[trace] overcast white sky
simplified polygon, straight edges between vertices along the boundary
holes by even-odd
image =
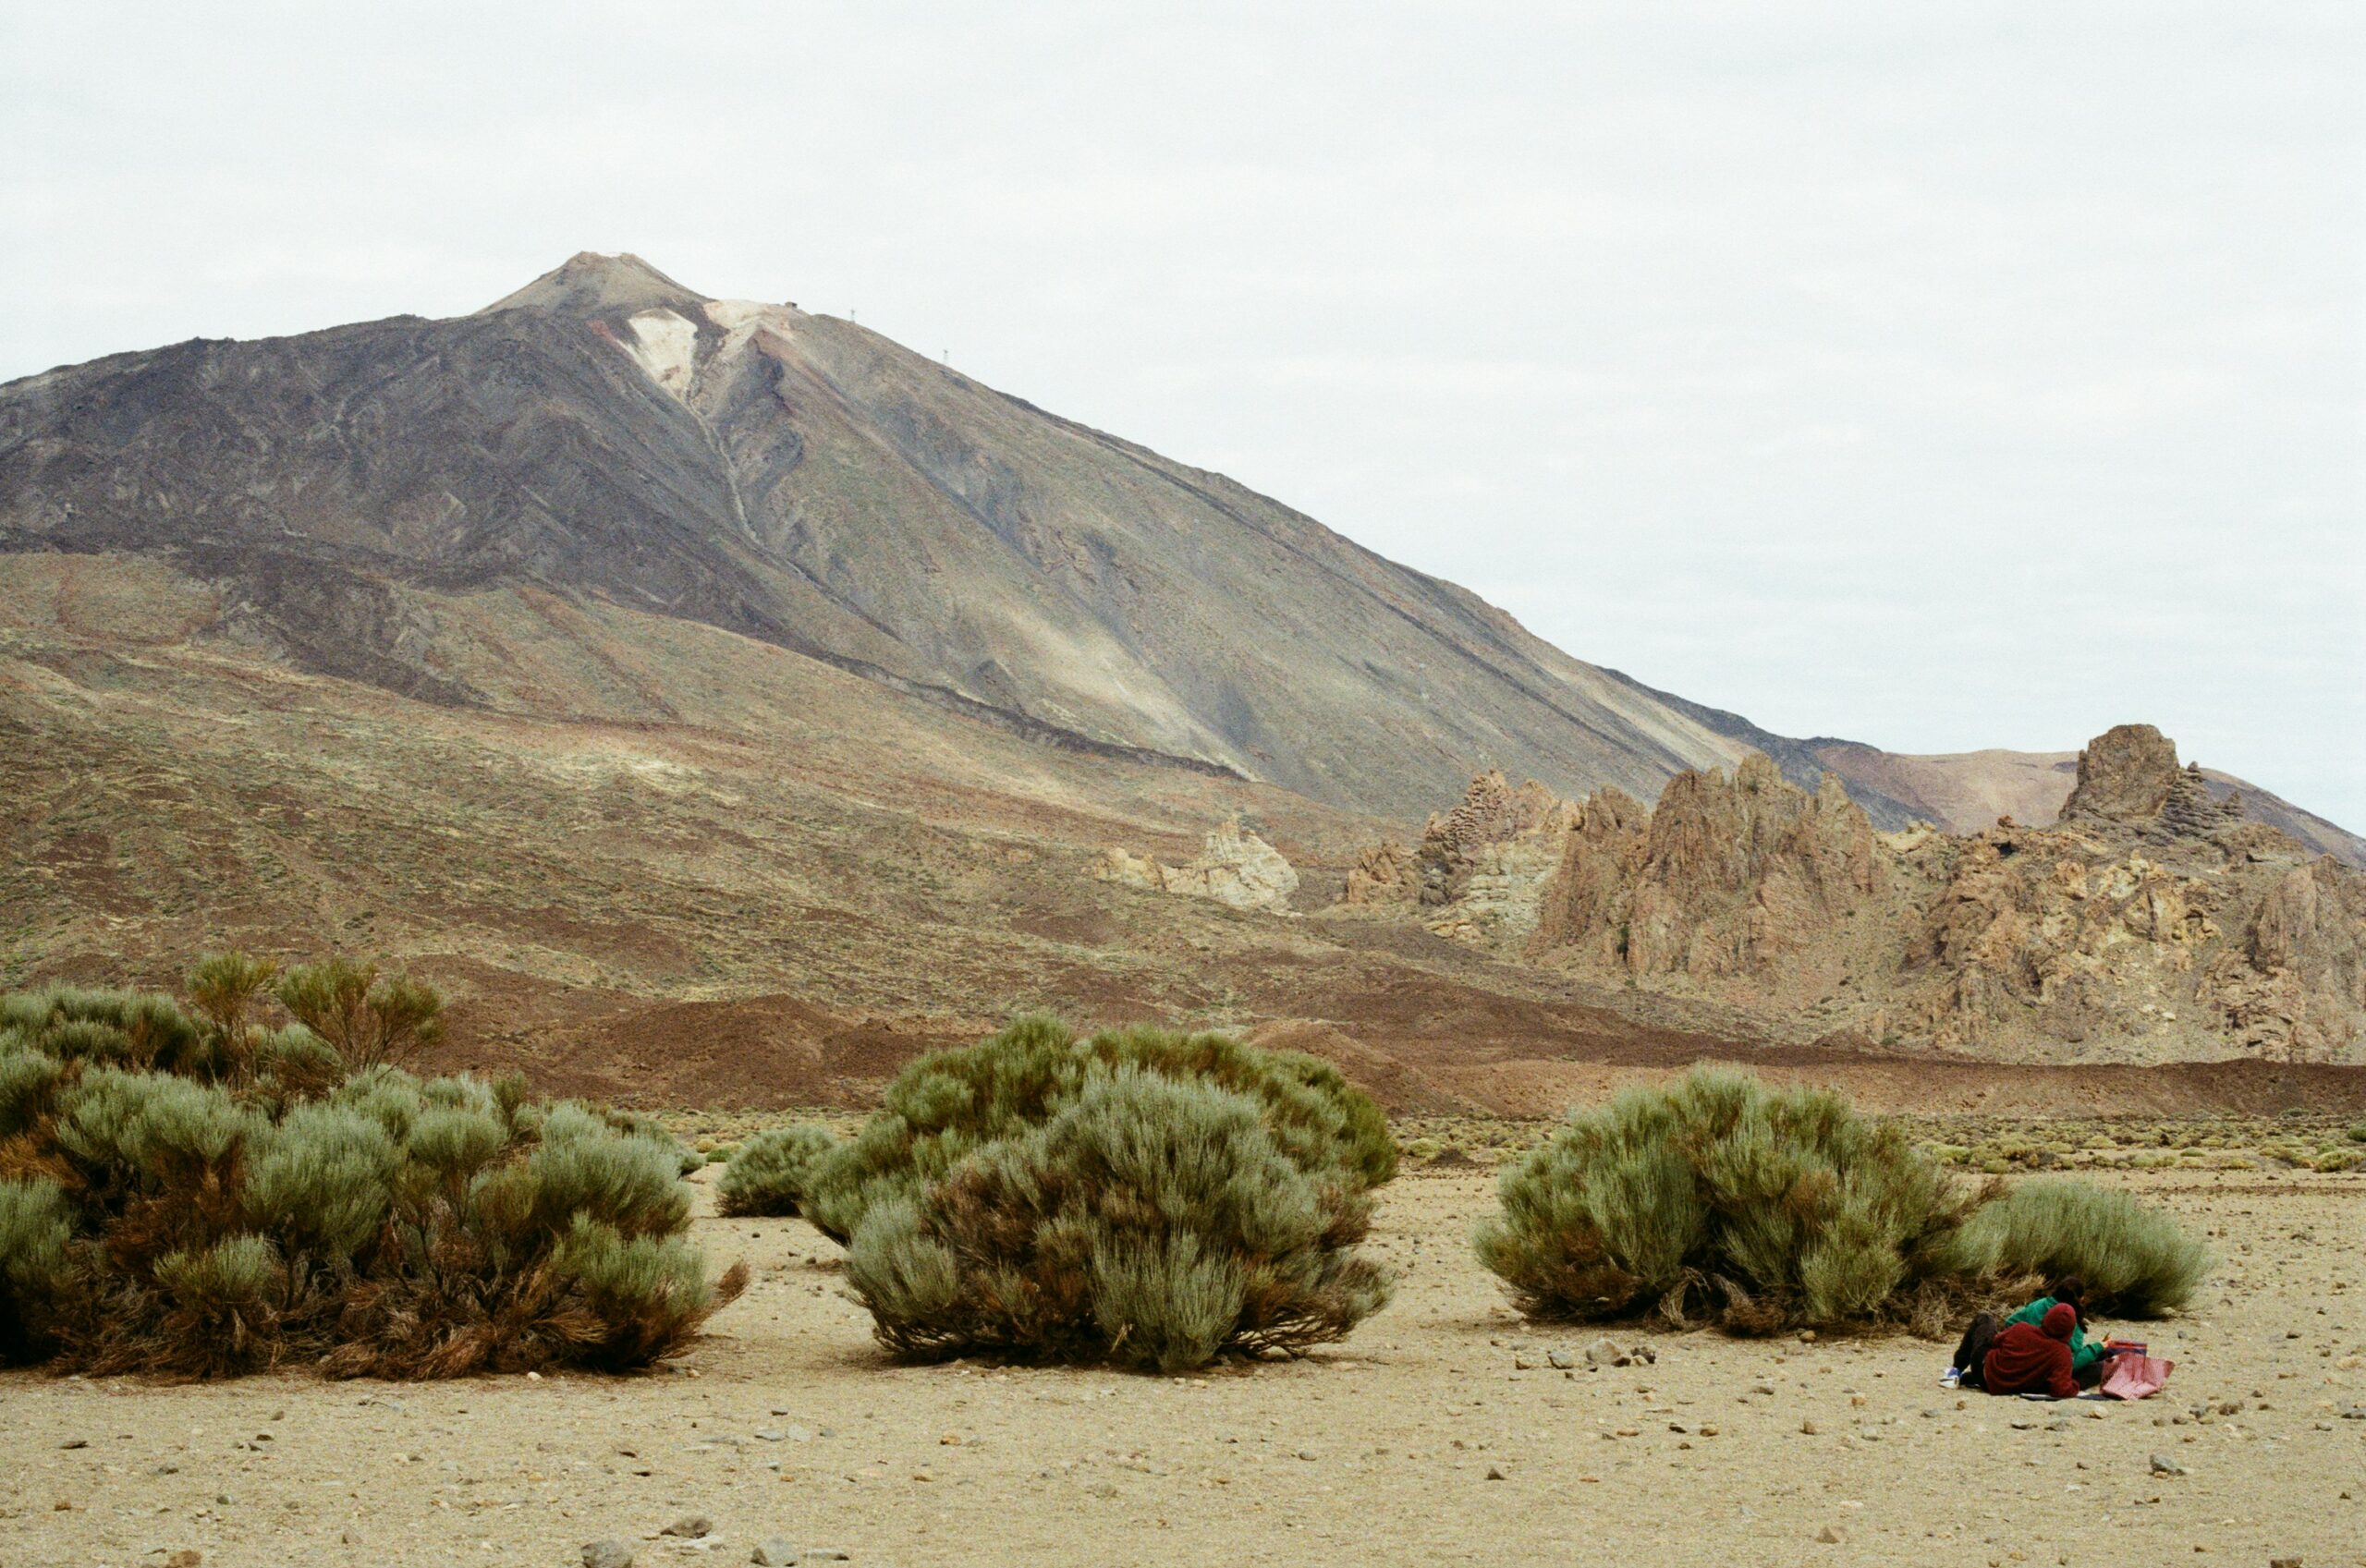
[[[1039,5],[0,4],[0,377],[195,335],[262,336],[388,314],[468,311],[583,249],[635,250],[695,288],[845,313],[1041,405],[1244,480],[1393,557],[1472,586],[1573,653],[1793,735],[1840,734],[1896,749],[2067,748],[2116,721],[2153,721],[2195,756],[2366,831],[2366,11],[2346,1],[1656,0],[1635,4]]]

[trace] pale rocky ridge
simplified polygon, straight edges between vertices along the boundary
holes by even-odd
[[[1153,858],[1116,846],[1105,848],[1092,866],[1093,874],[1102,881],[1150,890],[1211,899],[1232,907],[1287,914],[1299,884],[1299,874],[1283,855],[1235,818],[1208,833],[1200,854],[1182,865],[1161,865]]]

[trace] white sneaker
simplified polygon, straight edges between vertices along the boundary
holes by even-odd
[[[1940,1385],[1948,1389],[1957,1389],[1960,1384],[1962,1373],[1960,1368],[1951,1366],[1941,1375]]]

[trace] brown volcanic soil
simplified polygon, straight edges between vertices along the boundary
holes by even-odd
[[[2313,1568],[2366,1562],[2366,1423],[2341,1415],[2366,1401],[2366,1176],[2239,1173],[2107,1176],[2207,1234],[2228,1260],[2185,1317],[2135,1330],[2178,1366],[2165,1396],[2147,1403],[2043,1404],[1948,1392],[1934,1384],[1947,1347],[1912,1339],[1764,1341],[1616,1331],[1621,1344],[1651,1343],[1657,1364],[1600,1372],[1551,1370],[1548,1351],[1581,1352],[1598,1330],[1529,1326],[1511,1314],[1464,1239],[1492,1201],[1486,1171],[1409,1175],[1383,1191],[1372,1246],[1399,1279],[1396,1301],[1345,1342],[1299,1362],[1160,1380],[1086,1370],[895,1367],[870,1342],[867,1315],[843,1296],[838,1250],[800,1222],[698,1220],[712,1258],[746,1258],[757,1281],[675,1373],[388,1385],[274,1376],[196,1387],[0,1374],[9,1440],[0,1491],[0,1563],[156,1563],[189,1549],[210,1568],[394,1563],[573,1564],[583,1541],[622,1538],[643,1567],[741,1562],[766,1537],[845,1550],[852,1568],[1362,1563],[2141,1564],[2297,1560]],[[711,1516],[716,1535],[696,1543],[653,1533],[688,1513]],[[2154,1477],[2153,1454],[2173,1457],[2187,1474]]]

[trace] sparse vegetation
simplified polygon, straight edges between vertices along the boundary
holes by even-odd
[[[927,1358],[982,1351],[1025,1359],[1111,1363],[1169,1373],[1200,1366],[1224,1351],[1293,1350],[1341,1337],[1386,1300],[1384,1276],[1353,1249],[1368,1227],[1371,1197],[1345,1165],[1307,1159],[1276,1126],[1272,1100],[1217,1081],[1124,1062],[1092,1064],[1051,1115],[970,1147],[940,1172],[876,1198],[862,1218],[849,1251],[850,1281],[874,1315],[879,1339],[898,1353]]]
[[[1029,1015],[977,1045],[932,1052],[907,1066],[887,1090],[883,1110],[821,1166],[802,1204],[803,1213],[833,1239],[848,1243],[872,1206],[896,1197],[911,1197],[976,1149],[1048,1122],[1076,1099],[1094,1071],[1128,1066],[1180,1081],[1204,1083],[1250,1098],[1276,1148],[1302,1172],[1360,1190],[1383,1184],[1395,1174],[1397,1149],[1376,1104],[1324,1061],[1298,1053],[1262,1051],[1219,1033],[1186,1033],[1144,1027],[1105,1031],[1081,1040],[1055,1019]]]
[[[335,1375],[436,1376],[560,1365],[626,1368],[676,1352],[744,1282],[744,1270],[710,1285],[701,1258],[682,1240],[689,1207],[677,1176],[685,1149],[651,1123],[570,1103],[531,1104],[519,1080],[421,1079],[385,1061],[430,1040],[442,1002],[428,989],[338,960],[287,971],[277,993],[300,1022],[271,1029],[250,1015],[273,978],[269,966],[232,954],[197,966],[188,1009],[160,994],[56,990],[0,998],[0,1357],[86,1369],[216,1375],[305,1362]],[[357,1073],[313,1026],[318,1020],[373,1061]]]
[[[1577,1114],[1500,1180],[1503,1214],[1482,1226],[1476,1240],[1482,1261],[1508,1282],[1526,1311],[1543,1317],[1608,1319],[1649,1314],[1677,1326],[1703,1319],[1743,1333],[1798,1326],[1902,1324],[1936,1333],[1971,1295],[2006,1289],[2008,1277],[2067,1270],[2085,1274],[2116,1310],[2147,1315],[2180,1306],[2207,1268],[2206,1254],[2180,1238],[2173,1221],[2079,1182],[2031,1183],[2029,1197],[2008,1197],[2000,1183],[1958,1184],[1897,1123],[1858,1115],[1836,1095],[1804,1088],[1772,1093],[1744,1075],[1699,1069],[1664,1090],[1630,1090],[1602,1109]]]
[[[718,1185],[718,1207],[725,1215],[787,1217],[798,1214],[808,1186],[823,1162],[839,1147],[840,1140],[826,1127],[806,1122],[760,1133],[734,1149]]]

